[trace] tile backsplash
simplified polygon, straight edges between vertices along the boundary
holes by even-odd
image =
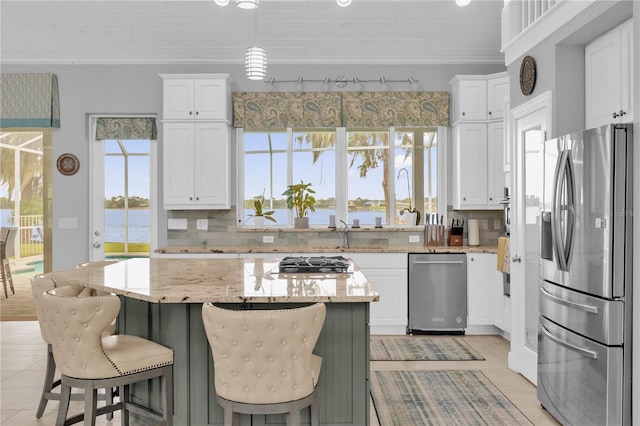
[[[168,246],[191,246],[206,245],[210,247],[259,247],[263,246],[292,247],[298,251],[306,249],[333,247],[340,247],[343,243],[343,232],[339,229],[312,228],[307,230],[277,229],[256,230],[249,228],[238,228],[235,207],[229,210],[197,211],[185,210],[168,212],[168,219],[186,219],[187,225],[186,230],[167,229]],[[424,245],[424,236],[423,227],[417,228],[384,228],[380,230],[373,228],[362,228],[358,230],[351,230],[349,234],[350,246],[384,247]],[[467,245],[467,224],[469,219],[478,219],[480,231],[479,233],[480,245],[497,245],[497,239],[502,233],[502,211],[460,211],[448,210],[449,224],[452,219],[464,219],[464,245]],[[197,229],[197,219],[209,219],[206,231]],[[419,235],[419,242],[410,244],[408,236]],[[263,236],[273,236],[274,243],[263,243]]]

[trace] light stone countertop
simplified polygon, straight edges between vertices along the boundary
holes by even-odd
[[[271,259],[224,259],[190,258],[169,259],[163,258],[135,258],[102,267],[46,273],[47,277],[110,292],[140,300],[156,303],[201,303],[206,302],[229,303],[311,303],[315,302],[336,303],[365,303],[379,301],[379,294],[358,268],[352,265],[348,273],[316,274],[278,274],[278,257]]]
[[[396,253],[497,253],[497,246],[425,246],[421,245],[395,246],[356,246],[347,248],[340,246],[274,246],[264,245],[262,246],[246,247],[184,246],[168,246],[157,249],[154,253],[167,254],[229,254],[272,253],[276,254],[281,253]]]

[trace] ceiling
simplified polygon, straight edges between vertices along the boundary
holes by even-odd
[[[262,0],[257,13],[236,8],[233,0],[224,8],[211,1],[161,1],[153,0],[131,1],[63,1],[1,0],[0,5],[0,61],[5,64],[154,64],[242,64],[245,49],[255,43],[267,49],[269,64],[460,64],[475,63],[504,64],[504,55],[500,52],[501,10],[505,0],[475,0],[467,7],[458,7],[453,0],[353,0],[351,7],[339,8],[334,0]]]

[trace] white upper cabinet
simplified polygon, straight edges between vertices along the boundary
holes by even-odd
[[[452,158],[453,172],[453,208],[457,210],[500,210],[504,207],[499,203],[503,196],[505,181],[505,136],[504,131],[505,105],[508,105],[508,96],[509,86],[506,72],[485,76],[456,76],[451,80],[453,96],[452,107],[454,117]]]
[[[229,77],[227,74],[213,74],[193,75],[188,74],[184,75],[160,75],[163,79],[163,120],[202,120],[231,122],[231,93]]]
[[[634,74],[633,69],[633,34],[632,21],[629,20],[588,44],[585,49],[585,121],[586,127],[590,128],[612,123],[633,121],[634,110],[633,105]]]
[[[186,209],[230,209],[229,161],[229,126],[224,123],[209,122],[197,123],[176,122],[163,124],[164,205],[167,210]]]
[[[492,77],[487,80],[487,120],[502,120],[504,116],[505,97],[506,99],[509,94],[509,78],[506,75],[498,77]]]
[[[231,97],[230,80],[228,74],[163,74],[163,138],[162,142],[163,156],[163,183],[164,207],[168,210],[196,209],[201,210],[230,209],[230,145]]]
[[[506,96],[508,96],[509,84],[506,72],[484,76],[466,75],[455,76],[450,82],[452,89],[452,123],[500,120],[504,114],[504,101]]]

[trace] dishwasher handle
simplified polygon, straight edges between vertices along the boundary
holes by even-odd
[[[429,261],[415,260],[411,262],[414,264],[462,264],[466,262],[464,260],[456,261]]]

